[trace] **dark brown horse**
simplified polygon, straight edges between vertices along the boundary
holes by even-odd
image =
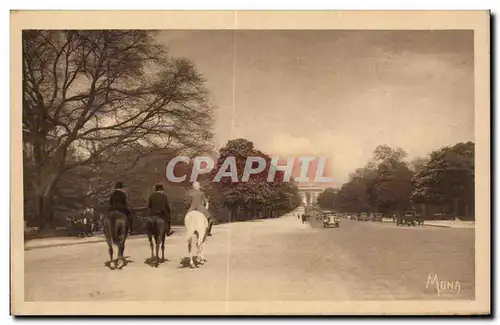
[[[113,268],[112,264],[114,264],[114,268],[121,269],[125,264],[124,254],[125,244],[130,228],[129,221],[125,214],[118,211],[110,211],[104,218],[103,229],[108,247],[109,255],[110,259],[109,266],[112,270]],[[113,245],[117,245],[118,249],[117,259],[113,259]]]
[[[159,263],[165,261],[164,251],[165,249],[165,243],[166,237],[170,231],[170,222],[167,220],[170,218],[156,215],[146,217],[146,228],[151,250],[151,266],[158,267]],[[159,250],[161,244],[161,261],[159,255]],[[155,246],[156,255],[153,250],[153,246]],[[153,244],[153,239],[154,237],[155,245]]]

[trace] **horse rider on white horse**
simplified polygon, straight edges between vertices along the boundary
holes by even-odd
[[[204,214],[208,221],[209,226],[207,236],[211,236],[212,221],[212,217],[206,206],[208,202],[203,192],[201,191],[199,182],[195,181],[192,185],[193,189],[190,194],[192,199],[190,208],[189,208],[188,212],[196,210]]]

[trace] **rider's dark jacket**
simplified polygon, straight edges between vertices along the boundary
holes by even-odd
[[[109,205],[110,203],[110,211],[119,211],[127,215],[127,216],[131,214],[128,208],[127,199],[126,194],[122,191],[117,189],[117,190],[112,191],[114,192],[110,195]]]
[[[161,217],[170,219],[171,212],[168,201],[167,197],[164,193],[158,192],[154,192],[151,196],[150,194],[148,208],[149,206],[149,215],[156,215]]]

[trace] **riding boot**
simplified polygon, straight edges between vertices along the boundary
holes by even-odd
[[[171,228],[171,221],[167,221],[166,231],[166,235],[167,237],[171,236],[174,232]]]
[[[207,236],[212,236],[211,231],[213,223],[211,219],[209,221],[209,226],[207,232]]]

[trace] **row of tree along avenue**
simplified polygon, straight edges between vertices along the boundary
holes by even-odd
[[[156,182],[165,185],[175,220],[180,221],[188,205],[186,192],[191,184],[167,184],[165,176],[165,165],[175,156],[213,155],[213,111],[209,101],[204,79],[193,63],[185,59],[172,57],[156,41],[154,32],[131,30],[81,30],[55,31],[25,30],[22,43],[24,203],[24,217],[29,224],[43,228],[53,228],[62,220],[91,206],[96,211],[105,211],[108,197],[114,183],[119,180],[126,184],[131,207],[144,207]],[[229,181],[216,184],[201,181],[216,210],[225,209],[231,212],[234,219],[242,211],[246,218],[275,216],[292,209],[299,204],[298,191],[294,184],[277,181],[268,183],[260,175],[253,175],[248,183],[233,183]],[[268,156],[254,148],[251,142],[241,139],[230,141],[219,152],[220,159],[230,154],[242,159],[247,155],[259,155],[269,160]]]
[[[318,203],[321,207],[349,213],[372,212],[378,212],[388,216],[397,213],[402,213],[407,209],[415,210],[425,217],[432,218],[436,213],[466,219],[474,219],[474,143],[467,142],[441,148],[432,152],[428,157],[415,159],[409,162],[405,160],[407,156],[406,152],[399,148],[395,149],[384,145],[379,146],[374,150],[372,159],[362,168],[357,169],[351,174],[348,182],[339,189],[325,189],[318,198]]]

